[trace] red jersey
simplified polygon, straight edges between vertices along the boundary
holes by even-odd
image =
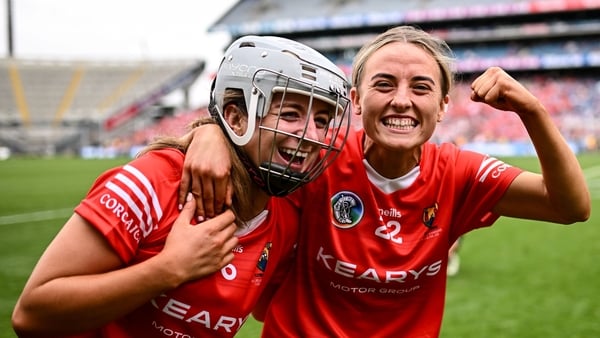
[[[334,164],[328,168],[322,176],[290,196],[301,209],[301,226],[296,263],[272,300],[264,321],[263,336],[268,337],[439,337],[445,299],[447,258],[450,246],[458,237],[473,229],[491,225],[499,216],[491,211],[513,180],[522,171],[494,158],[460,149],[450,144],[438,145],[429,142],[423,146],[419,167],[414,175],[414,181],[404,188],[386,193],[370,181],[364,162],[362,143],[364,130],[350,133],[344,149]]]
[[[260,293],[271,278],[275,278],[274,270],[284,259],[289,259],[297,239],[297,210],[289,201],[279,198],[271,198],[267,207],[268,213],[264,221],[246,233],[238,233],[239,245],[234,249],[235,259],[220,271],[201,279],[184,284],[178,288],[162,294],[128,315],[85,337],[122,337],[231,337],[239,330],[254,306]],[[121,167],[108,170],[97,179],[88,194],[75,211],[100,231],[125,264],[132,265],[148,259],[161,251],[174,221],[179,214],[177,196],[183,166],[184,154],[174,149],[164,149],[150,152]]]

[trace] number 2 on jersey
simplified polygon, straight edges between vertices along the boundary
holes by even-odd
[[[397,221],[389,221],[389,222],[378,227],[375,231],[375,235],[384,239],[389,240],[398,244],[401,244],[403,241],[400,235],[401,224]]]

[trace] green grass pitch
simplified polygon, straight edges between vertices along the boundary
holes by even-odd
[[[465,337],[516,337],[541,338],[562,337],[577,338],[600,337],[600,215],[600,153],[579,156],[593,197],[592,216],[589,221],[571,226],[564,226],[504,218],[499,219],[493,227],[476,231],[466,235],[461,251],[461,269],[459,274],[448,281],[446,309],[442,331],[442,338]],[[97,175],[107,168],[124,163],[128,159],[100,160],[61,159],[9,159],[0,163],[0,337],[15,337],[10,325],[10,315],[17,297],[34,265],[44,249],[71,213],[72,209],[85,194]],[[536,158],[504,158],[508,163],[535,171],[539,171]],[[250,318],[237,337],[259,337],[260,324]]]

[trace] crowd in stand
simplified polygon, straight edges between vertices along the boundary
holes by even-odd
[[[581,151],[593,151],[599,149],[597,142],[600,135],[600,80],[592,77],[566,77],[556,78],[545,75],[538,75],[519,80],[535,95],[540,98],[556,121],[562,132],[569,141],[577,145]],[[528,136],[516,115],[495,110],[485,105],[470,102],[470,80],[464,79],[457,83],[451,95],[451,100],[448,112],[442,124],[437,128],[434,140],[438,142],[453,142],[460,145],[470,142],[528,142]],[[157,135],[172,134],[183,134],[189,122],[203,114],[207,114],[206,107],[196,110],[181,112],[172,117],[165,117],[151,127],[136,131],[129,139],[119,141],[120,147],[126,147],[145,144]],[[360,127],[360,119],[355,118],[352,123],[356,127]]]
[[[582,78],[564,77],[559,79],[540,75],[521,79],[522,83],[535,95],[542,101],[557,123],[563,134],[570,141],[580,145],[583,149],[592,150],[597,148],[596,139],[600,132],[600,81],[593,78]],[[438,129],[437,140],[460,143],[472,141],[484,142],[527,141],[529,137],[515,114],[497,111],[487,106],[473,103],[469,99],[470,86],[468,82],[461,82],[454,89],[447,118]]]

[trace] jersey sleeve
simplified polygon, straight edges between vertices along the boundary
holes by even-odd
[[[502,197],[512,182],[523,170],[512,166],[496,158],[470,151],[460,151],[456,161],[456,167],[457,173],[462,180],[458,183],[464,187],[460,191],[459,201],[461,201],[461,205],[459,209],[458,214],[454,219],[460,220],[460,224],[455,224],[461,234],[473,229],[488,226],[494,223],[500,216],[491,211],[496,204]],[[464,172],[464,176],[459,174]]]
[[[182,170],[183,154],[173,149],[166,149],[147,153],[140,157],[121,167],[110,169],[99,176],[82,202],[76,207],[75,212],[84,218],[103,235],[124,262],[129,262],[136,253],[139,247],[153,235],[161,230],[159,225],[166,211],[177,203],[177,193]]]

